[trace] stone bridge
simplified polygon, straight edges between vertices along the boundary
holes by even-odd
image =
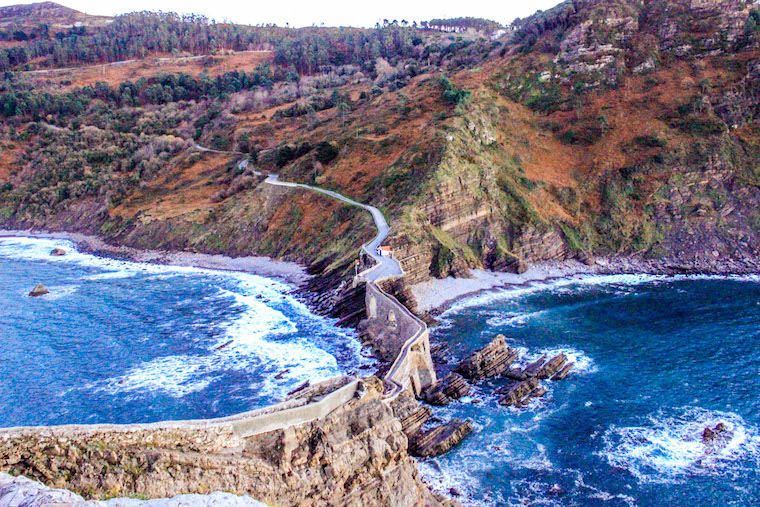
[[[97,441],[92,445],[145,446],[149,449],[161,442],[174,449],[195,449],[202,453],[242,449],[245,441],[266,440],[269,436],[300,431],[316,421],[327,424],[330,419],[350,412],[358,400],[364,403],[378,402],[390,416],[392,412],[388,405],[402,393],[409,390],[418,397],[423,389],[437,381],[430,353],[429,332],[427,326],[396,299],[382,290],[377,282],[404,275],[397,261],[377,255],[376,249],[388,234],[388,226],[379,210],[321,189],[278,181],[275,176],[265,180],[268,184],[302,188],[326,194],[365,209],[371,213],[378,228],[378,236],[362,247],[361,254],[372,259],[376,264],[358,275],[353,282],[366,284],[366,322],[378,339],[386,341],[394,359],[379,391],[359,378],[339,377],[305,388],[284,402],[253,411],[219,419],[184,421],[170,421],[148,424],[113,425],[108,424],[63,426],[42,428],[0,428],[0,471],[8,468],[23,472],[24,468],[16,468],[23,458],[19,449],[20,443],[47,439],[60,444],[74,438],[84,442]],[[400,490],[394,494],[401,495],[394,505],[412,505],[416,500]],[[257,447],[274,452],[282,442],[267,442]],[[224,483],[216,484],[221,489],[238,490],[234,486],[240,478],[232,478],[229,486]],[[393,491],[388,491],[386,497],[393,498]],[[227,440],[219,444],[220,435]]]

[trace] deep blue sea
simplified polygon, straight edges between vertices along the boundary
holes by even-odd
[[[0,237],[0,426],[65,424],[70,423],[125,423],[219,417],[250,410],[282,400],[288,391],[306,380],[314,381],[349,372],[370,364],[351,330],[336,328],[331,320],[316,316],[289,293],[295,288],[280,281],[250,274],[116,261],[77,252],[69,241]],[[39,282],[47,286],[51,294],[31,299],[27,294]],[[63,257],[50,257],[53,247],[62,247],[69,253]]]
[[[434,340],[450,343],[453,357],[462,358],[502,332],[512,346],[522,348],[524,358],[566,352],[579,366],[567,379],[557,383],[545,382],[549,394],[522,410],[500,407],[491,392],[505,381],[482,382],[470,396],[438,412],[439,417],[472,417],[476,430],[457,448],[445,456],[423,462],[424,476],[438,489],[447,493],[453,486],[469,505],[632,505],[651,506],[760,505],[760,278],[674,278],[639,276],[618,276],[540,284],[527,288],[481,295],[461,303],[443,315],[443,325],[433,331]],[[707,447],[700,441],[703,428],[726,422],[732,432],[718,445]]]

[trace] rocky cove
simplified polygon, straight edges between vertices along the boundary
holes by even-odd
[[[393,389],[373,376],[359,383],[333,382],[307,382],[291,392],[285,403],[252,414],[233,417],[231,423],[219,418],[201,421],[155,423],[148,425],[119,425],[62,426],[0,430],[2,469],[17,475],[24,475],[57,488],[67,488],[88,498],[127,496],[154,498],[220,490],[249,496],[282,505],[303,505],[307,500],[317,505],[326,503],[376,505],[446,504],[446,500],[430,493],[421,481],[409,451],[406,429],[383,398]],[[440,435],[445,429],[425,435],[433,446],[452,445],[467,433],[460,430],[458,436]],[[81,253],[51,256],[50,245],[42,247],[38,263],[47,257],[57,257],[56,262],[77,262],[82,260]],[[294,470],[300,470],[314,480],[314,490],[304,489],[302,482],[286,479]],[[402,333],[412,316],[404,317],[399,306],[395,309],[400,343],[409,338]],[[42,302],[61,296],[61,287],[53,284],[49,293],[40,296]],[[232,340],[212,349],[216,355],[227,353]],[[264,461],[254,459],[247,445],[257,453],[269,453]],[[276,475],[285,481],[282,487],[270,488]],[[356,301],[365,314],[363,293]],[[383,326],[370,326],[371,332],[383,332]],[[115,384],[117,390],[127,385],[123,378]],[[419,410],[412,396],[406,399],[415,410]],[[281,463],[274,468],[266,462],[271,458]],[[274,380],[281,380],[287,369],[274,376]],[[295,431],[304,432],[294,437],[285,437]],[[85,279],[101,279],[100,275],[89,275]],[[112,266],[113,261],[103,260],[103,265]],[[276,431],[284,431],[282,438],[275,436]],[[318,439],[325,439],[324,448],[318,444]],[[258,483],[241,481],[244,476]],[[379,484],[372,476],[383,477]]]
[[[446,502],[442,497],[431,496],[410,455],[428,459],[445,453],[467,438],[474,426],[470,418],[440,418],[435,409],[419,404],[411,393],[405,393],[391,403],[389,415],[376,415],[397,421],[397,433],[375,434],[374,426],[344,437],[351,453],[360,452],[377,465],[379,470],[394,470],[389,474],[397,477],[395,488],[403,488],[404,494],[392,498],[389,492],[378,492],[376,497],[352,488],[362,481],[350,478],[352,473],[360,473],[365,464],[355,463],[342,471],[337,483],[344,486],[330,486],[333,491],[344,491],[341,501],[372,505],[374,501],[403,505],[401,498],[428,498],[430,502]],[[90,475],[82,475],[85,463],[100,459],[99,455],[86,453],[67,465],[49,456],[54,450],[50,445],[51,438],[69,440],[69,429],[60,429],[63,433],[39,440],[30,438],[39,431],[4,434],[8,455],[4,466],[16,473],[25,474],[56,487],[66,487],[90,497],[97,497],[113,490],[109,495],[147,495],[151,497],[210,492],[217,490],[232,491],[268,501],[263,488],[247,484],[231,486],[232,482],[217,471],[220,463],[200,474],[190,465],[194,459],[185,458],[184,465],[179,464],[191,478],[161,489],[154,484],[166,484],[168,480],[161,471],[168,467],[161,460],[129,465],[134,471],[131,476],[119,472],[126,462],[112,463],[114,478],[103,482],[95,478],[109,469],[85,467]],[[444,406],[471,393],[472,386],[499,378],[509,383],[494,388],[490,394],[497,397],[499,405],[525,407],[532,399],[541,398],[547,390],[538,383],[547,379],[560,380],[571,371],[572,362],[563,354],[534,358],[529,361],[521,360],[519,351],[507,345],[505,337],[500,336],[466,357],[453,358],[442,344],[433,344],[432,351],[441,380],[420,392],[420,399],[433,406]],[[337,318],[342,315],[346,322],[361,322],[366,317],[365,294],[360,286],[306,297],[317,307],[330,307]],[[378,331],[366,323],[361,325],[363,341],[374,348],[381,359],[392,360],[401,343],[385,330]],[[402,438],[406,443],[397,445],[397,457],[387,462],[371,455],[379,449],[357,451],[356,444],[347,442],[369,438],[374,442],[388,442]],[[118,440],[106,443],[77,443],[79,449],[104,445],[117,455],[139,453],[152,446],[133,442],[130,435],[128,444]],[[299,465],[321,469],[329,462],[327,456],[337,452],[336,448],[312,449],[313,437],[309,436],[310,458],[298,461]],[[255,475],[262,465],[257,462],[248,464],[235,473],[237,465],[223,464],[235,477]],[[185,451],[185,445],[173,436],[164,445],[171,456]],[[151,254],[125,250],[138,258],[178,258],[170,254]],[[278,503],[287,504],[288,495],[296,494],[285,485],[277,498]],[[400,285],[389,283],[385,290],[409,297]],[[294,449],[306,446],[307,437],[303,436],[290,444]],[[279,453],[285,444],[272,442],[272,453]],[[388,387],[376,382],[374,389],[387,392]],[[248,454],[244,452],[234,463],[243,463]],[[328,427],[333,433],[342,423],[336,423]],[[26,449],[19,454],[10,455],[11,449]],[[335,497],[330,500],[323,498],[315,503],[339,501]],[[367,407],[363,407],[362,417],[368,417]],[[328,435],[326,426],[317,433]],[[293,505],[305,500],[298,496]],[[476,408],[480,402],[476,397],[473,402]],[[101,433],[93,442],[105,437]],[[216,258],[216,266],[223,260]],[[294,393],[295,398],[305,393]],[[380,406],[372,403],[375,411]],[[287,468],[295,470],[293,463]],[[324,456],[316,462],[316,456]],[[451,491],[439,491],[450,495]]]

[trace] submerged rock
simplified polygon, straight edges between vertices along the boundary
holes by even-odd
[[[475,382],[504,373],[509,367],[518,358],[518,352],[506,345],[506,338],[502,335],[498,335],[495,339],[463,361],[458,365],[455,371],[465,377]]]
[[[723,434],[729,431],[729,426],[725,423],[721,422],[713,428],[707,427],[704,430],[702,436],[703,443],[708,444],[712,442],[717,438]]]
[[[38,297],[47,294],[49,294],[49,290],[43,285],[39,284],[34,287],[34,288],[29,294],[30,297]]]
[[[55,248],[51,251],[50,255],[53,256],[65,256],[67,252],[64,250],[60,248]]]
[[[420,457],[428,457],[441,455],[460,443],[472,430],[472,422],[455,418],[447,423],[425,432],[419,432],[410,438],[410,448],[413,454]]]
[[[424,390],[421,396],[423,400],[432,405],[448,405],[452,400],[459,399],[470,392],[470,386],[461,375],[455,373],[451,373],[441,380]]]

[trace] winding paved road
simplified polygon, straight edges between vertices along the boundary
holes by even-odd
[[[361,207],[370,213],[372,217],[378,232],[374,239],[362,247],[363,251],[377,262],[374,267],[363,272],[362,276],[366,279],[373,282],[387,277],[403,275],[403,271],[398,261],[390,257],[383,257],[379,255],[379,247],[389,234],[390,228],[382,213],[378,208],[355,201],[336,192],[304,184],[280,181],[278,174],[269,174],[264,182],[270,185],[305,189],[323,194],[350,205]],[[239,162],[237,166],[241,169],[247,168],[249,162],[247,159]],[[263,173],[256,171],[251,171],[260,177]],[[199,146],[196,147],[205,151],[212,151]]]

